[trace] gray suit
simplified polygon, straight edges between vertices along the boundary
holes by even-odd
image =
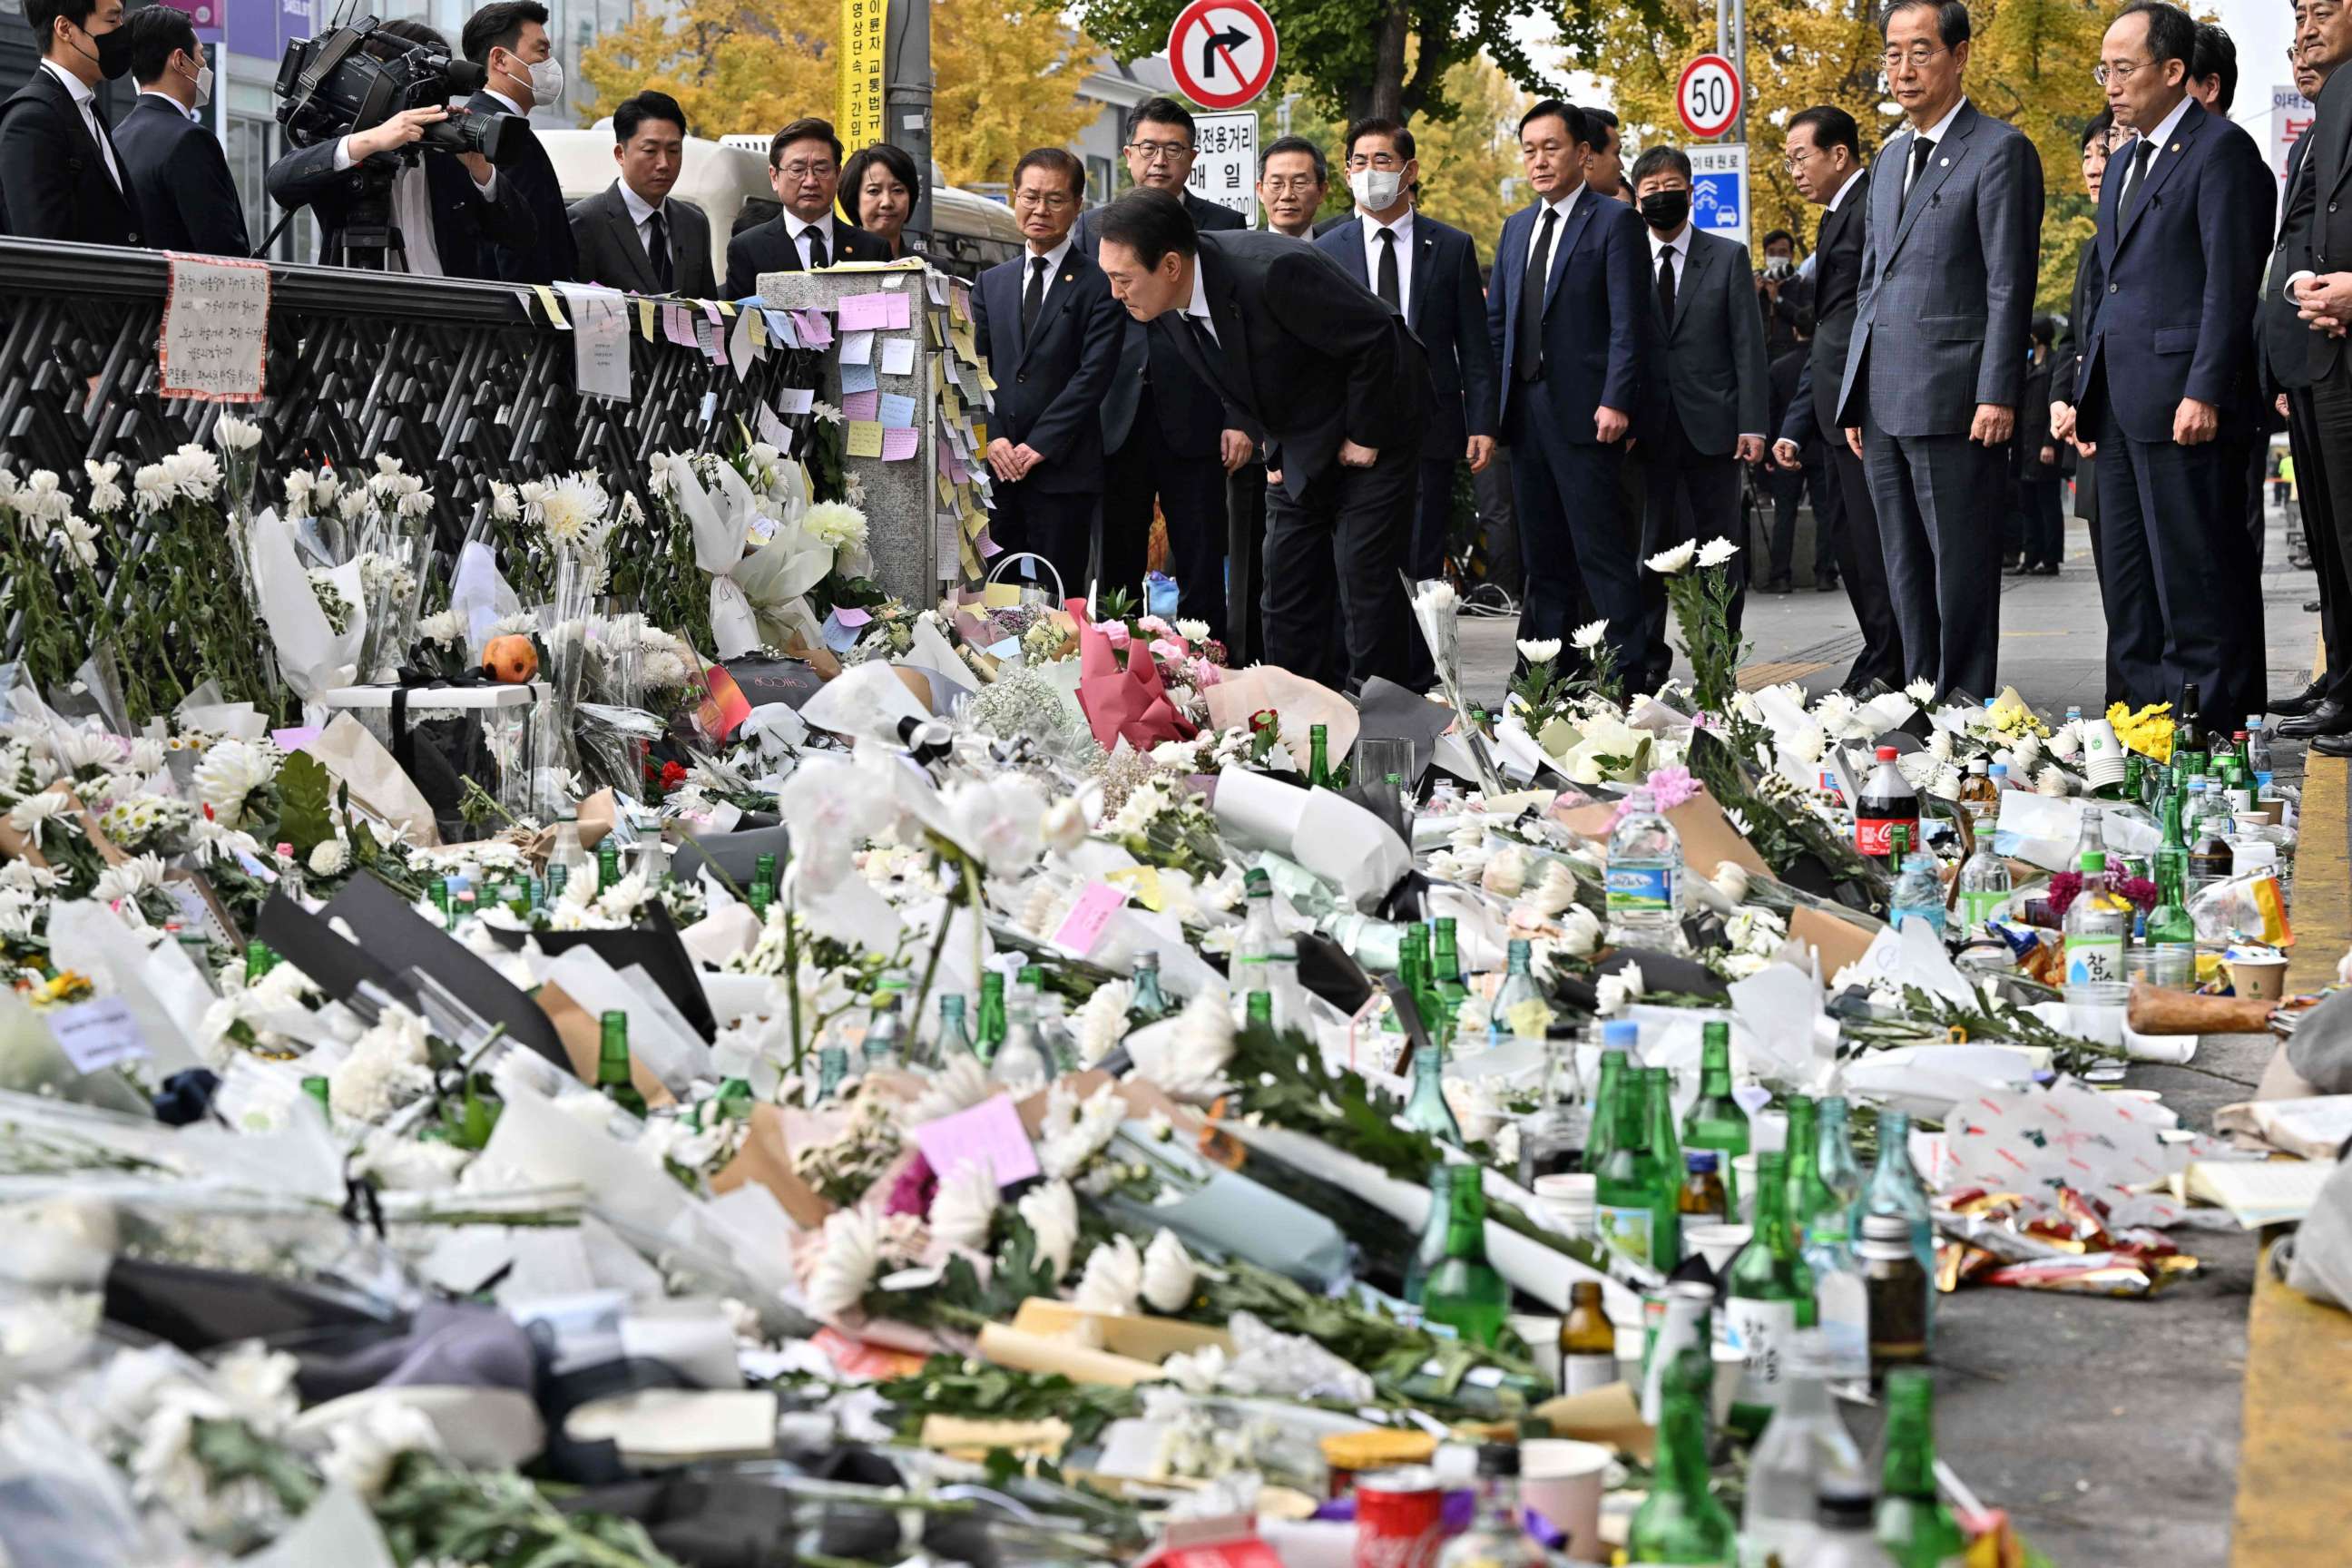
[[[674,275],[671,286],[662,288],[616,180],[606,190],[575,203],[569,208],[569,219],[579,254],[580,279],[642,295],[667,294],[687,299],[715,299],[718,292],[709,220],[699,208],[681,199],[666,199],[662,210],[669,233]]]
[[[1996,690],[2000,544],[2007,498],[2008,449],[1973,444],[1968,437],[1977,405],[2020,406],[2036,282],[2044,184],[2038,155],[2022,133],[1963,102],[1939,144],[1930,147],[1906,198],[1917,133],[1908,129],[1887,142],[1871,186],[1860,298],[1837,413],[1841,426],[1864,429],[1864,453],[1909,677],[1987,698]]]

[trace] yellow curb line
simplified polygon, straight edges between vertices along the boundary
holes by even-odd
[[[2231,1568],[2342,1568],[2348,1554],[2342,1463],[2352,1447],[2352,1314],[2309,1300],[2273,1277],[2265,1247],[2250,1308],[2237,1492],[2233,1516]]]
[[[2352,855],[2347,855],[2347,805],[2348,762],[2305,752],[2291,921],[2295,928],[2286,986],[2291,994],[2314,992],[2335,982],[2336,964],[2352,942]],[[2325,668],[2325,647],[2315,640],[2314,674]]]

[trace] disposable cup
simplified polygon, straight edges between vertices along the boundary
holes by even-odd
[[[1524,1505],[1542,1514],[1565,1538],[1565,1555],[1572,1559],[1600,1561],[1607,1555],[1600,1535],[1599,1517],[1604,1478],[1612,1457],[1608,1447],[1570,1439],[1538,1438],[1520,1443],[1520,1497]]]
[[[1752,1226],[1747,1224],[1716,1223],[1691,1226],[1683,1232],[1683,1238],[1690,1247],[1703,1255],[1718,1278],[1752,1237]]]
[[[2226,959],[2234,989],[2241,997],[2273,1001],[2282,998],[2288,961],[2283,954],[2232,956]]]
[[[1741,1220],[1752,1222],[1758,1180],[1758,1155],[1753,1152],[1733,1157],[1732,1166],[1739,1196],[1738,1205]],[[1754,1130],[1751,1122],[1751,1137]]]
[[[1559,1340],[1561,1320],[1558,1315],[1514,1313],[1508,1316],[1509,1326],[1528,1346],[1535,1366],[1551,1386],[1558,1388],[1560,1383],[1560,1360]]]

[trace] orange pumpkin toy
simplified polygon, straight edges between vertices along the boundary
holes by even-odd
[[[527,636],[509,634],[491,638],[484,649],[483,672],[489,679],[503,684],[520,684],[530,682],[538,671],[537,649]]]

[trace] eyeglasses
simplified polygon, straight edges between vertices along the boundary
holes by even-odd
[[[2092,72],[2095,82],[2103,87],[2114,83],[2123,83],[2138,71],[2152,65],[2152,61],[2118,62],[2112,65],[2105,63],[2095,66]]]
[[[1190,143],[1171,142],[1164,142],[1139,141],[1127,143],[1124,150],[1139,157],[1146,165],[1164,160],[1174,162],[1191,153],[1193,150]]]
[[[1297,175],[1286,177],[1265,177],[1261,182],[1266,191],[1275,195],[1293,194],[1305,195],[1311,193],[1321,182],[1312,175]]]
[[[1352,172],[1372,169],[1384,172],[1401,170],[1404,162],[1386,153],[1368,156],[1353,153],[1347,159],[1346,167]]]
[[[1907,64],[1913,70],[1923,69],[1935,58],[1950,52],[1948,48],[1916,46],[1907,52],[1890,48],[1882,56],[1882,67],[1889,74]]]
[[[837,172],[837,166],[829,162],[795,162],[773,166],[776,172],[793,181],[814,178],[820,180],[834,177]]]
[[[1792,174],[1818,154],[1818,148],[1806,148],[1787,152],[1782,161],[1784,168]]]
[[[1040,191],[1023,189],[1015,192],[1013,200],[1016,206],[1038,208],[1052,212],[1064,210],[1072,205],[1072,199],[1066,191]]]

